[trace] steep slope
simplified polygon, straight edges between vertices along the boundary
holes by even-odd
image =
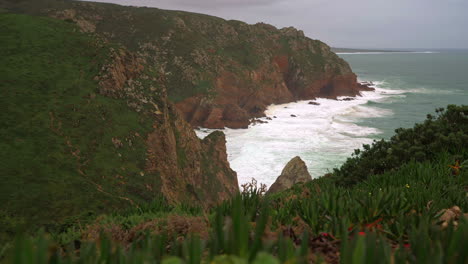
[[[89,216],[131,207],[135,208],[162,195],[171,203],[196,203],[208,206],[227,198],[238,192],[236,173],[230,169],[226,156],[224,135],[218,132],[201,141],[197,138],[190,125],[182,119],[167,98],[165,88],[157,85],[158,74],[153,72],[144,59],[117,45],[107,43],[93,35],[81,33],[75,24],[51,18],[1,13],[0,60],[0,179],[0,221],[3,231],[8,228],[8,223],[23,223],[29,228],[44,226],[51,228],[85,219]]]
[[[75,23],[85,32],[95,32],[114,42],[122,44],[132,51],[145,58],[152,69],[160,73],[160,84],[166,87],[170,98],[181,112],[184,118],[193,125],[214,128],[230,127],[234,128],[247,127],[250,118],[262,116],[268,104],[289,102],[299,99],[311,99],[316,97],[357,96],[359,91],[370,89],[357,83],[355,74],[351,70],[348,64],[331,51],[329,46],[319,41],[305,37],[303,32],[292,28],[277,29],[273,26],[262,23],[251,25],[238,21],[229,21],[210,16],[185,12],[160,10],[155,8],[124,7],[116,5],[60,0],[25,0],[19,1],[1,0],[3,7],[33,14],[45,14]]]

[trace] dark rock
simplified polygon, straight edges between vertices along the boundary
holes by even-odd
[[[320,105],[320,103],[315,102],[311,101],[307,104],[314,105]]]
[[[370,86],[368,85],[373,85],[375,84],[371,81],[363,81],[365,82],[361,82],[360,84]]]
[[[294,117],[298,117],[296,115],[292,114],[289,116]]]
[[[260,119],[252,119],[251,122],[252,125],[261,124],[269,123],[266,121],[264,121]]]

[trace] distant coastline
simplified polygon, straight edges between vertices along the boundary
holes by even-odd
[[[464,52],[468,52],[468,48],[443,48],[445,49],[439,48],[424,48],[402,49],[388,49],[384,48],[380,49],[348,48],[344,48],[332,47],[331,50],[336,53],[341,54],[349,54],[354,53],[358,54],[365,53],[363,54],[369,53],[373,54],[374,53],[443,53]]]
[[[396,54],[405,53],[403,54],[410,53],[430,54],[433,53],[440,53],[440,51],[424,50],[396,50],[384,49],[378,50],[364,49],[360,49],[340,48],[332,48],[332,51],[336,53],[337,54]]]
[[[362,49],[344,48],[338,48],[332,47],[331,50],[336,53],[361,53],[366,52],[364,53],[375,52],[380,52],[378,53],[387,52],[414,52],[414,50],[401,50],[391,49],[393,50],[387,49]]]

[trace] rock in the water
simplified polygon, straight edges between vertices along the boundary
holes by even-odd
[[[314,105],[320,105],[320,103],[315,102],[311,101],[307,104]]]
[[[292,114],[289,116],[294,117],[298,117],[296,115]]]
[[[371,80],[370,82],[366,81],[365,82],[361,82],[360,84],[369,86],[370,85],[374,85],[374,84]]]
[[[312,180],[312,178],[308,171],[305,162],[299,157],[297,156],[290,161],[289,161],[283,170],[281,174],[276,180],[272,186],[268,190],[267,194],[275,193],[291,188],[295,184],[301,182],[307,182]]]
[[[253,125],[262,124],[269,123],[266,121],[262,121],[264,120],[254,118],[254,119],[251,120],[251,124]]]

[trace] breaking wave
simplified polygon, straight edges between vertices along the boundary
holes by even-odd
[[[349,101],[342,97],[335,100],[319,98],[313,101],[320,105],[309,104],[310,101],[301,101],[285,104],[269,106],[265,112],[267,117],[260,119],[269,123],[250,125],[248,129],[225,129],[229,163],[238,175],[239,185],[254,179],[270,186],[280,174],[286,163],[294,157],[299,156],[305,161],[311,174],[315,178],[323,175],[333,168],[338,167],[349,157],[353,150],[371,142],[381,131],[374,127],[360,125],[359,121],[369,118],[376,118],[394,115],[392,111],[377,107],[381,104],[404,97],[410,91],[404,90],[379,88],[385,82],[373,82],[374,92],[362,92],[362,96],[357,97]],[[214,130],[200,128],[196,130],[198,136],[203,138]]]

